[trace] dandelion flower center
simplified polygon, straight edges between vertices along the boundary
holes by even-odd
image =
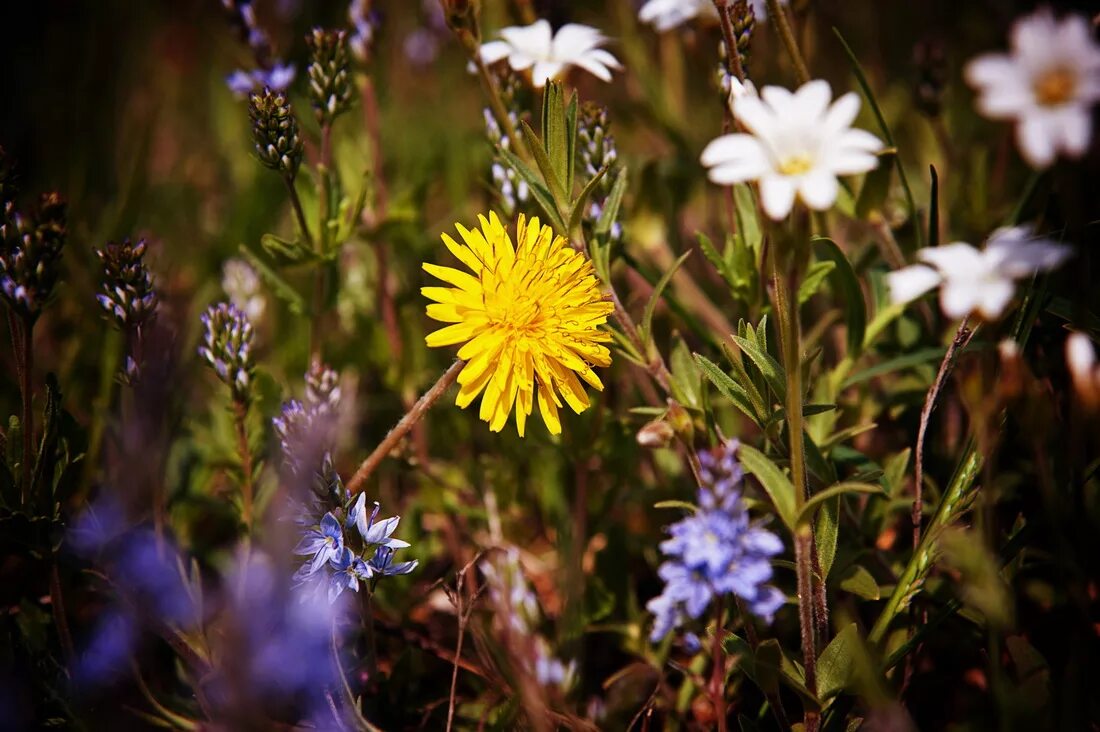
[[[469,230],[457,224],[463,245],[444,233],[444,244],[472,273],[425,263],[424,270],[454,287],[425,287],[421,292],[434,302],[427,307],[429,317],[449,324],[425,338],[429,347],[463,344],[457,356],[467,361],[457,380],[461,387],[456,403],[464,409],[481,393],[480,418],[488,422],[493,432],[502,429],[515,405],[517,431],[522,436],[537,393],[540,412],[551,434],[561,433],[558,409],[564,401],[578,414],[590,405],[582,381],[601,391],[602,383],[591,368],[610,366],[610,353],[604,344],[612,339],[602,328],[614,306],[603,298],[591,263],[535,218],[518,217],[516,246],[494,212],[488,218],[480,217],[480,229]]]
[[[1056,67],[1045,72],[1033,81],[1033,89],[1036,100],[1040,105],[1050,107],[1061,105],[1073,99],[1077,88],[1077,78],[1073,70],[1063,67]]]
[[[782,160],[778,167],[780,173],[787,176],[799,176],[808,173],[814,166],[813,158],[808,153],[804,153],[789,156]]]

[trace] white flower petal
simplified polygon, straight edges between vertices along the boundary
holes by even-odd
[[[794,202],[796,191],[796,186],[794,180],[788,177],[776,174],[768,174],[760,179],[760,194],[761,204],[766,214],[773,220],[781,220],[789,214]]]
[[[934,269],[928,266],[918,264],[905,267],[887,274],[886,278],[888,291],[892,303],[906,303],[916,299],[939,285],[942,281],[941,275]]]
[[[978,312],[985,318],[989,320],[994,320],[999,318],[1013,297],[1015,288],[1011,280],[988,280],[983,282],[974,289]]]
[[[817,79],[805,83],[794,93],[794,102],[798,112],[805,120],[813,120],[816,124],[824,117],[832,97],[831,87],[826,80]]]
[[[758,136],[769,139],[769,134],[777,125],[777,121],[769,106],[764,103],[760,97],[744,95],[734,101],[734,113],[740,123],[747,129]],[[773,89],[776,87],[765,87],[761,94],[765,94],[769,88]]]
[[[927,247],[919,251],[917,256],[922,261],[928,263],[937,268],[944,277],[950,279],[955,279],[980,276],[988,271],[989,267],[984,260],[981,252],[969,244],[962,242],[956,242],[936,247]]]
[[[1068,156],[1072,158],[1079,158],[1087,152],[1091,136],[1091,115],[1090,110],[1084,107],[1073,106],[1062,110],[1060,114],[1060,133],[1059,148]]]
[[[848,92],[832,103],[825,116],[824,123],[824,128],[830,132],[837,133],[844,131],[851,127],[859,111],[861,103],[860,98],[855,92]]]
[[[838,180],[830,170],[818,169],[803,176],[800,180],[798,186],[799,195],[809,208],[820,211],[827,210],[835,203],[838,192]]]
[[[951,319],[960,319],[970,314],[978,306],[980,288],[976,287],[973,282],[953,282],[947,279],[940,288],[940,302],[942,311]]]
[[[551,80],[559,74],[564,69],[564,64],[553,61],[540,61],[535,63],[532,72],[532,82],[535,88],[541,88],[545,86],[547,82]]]
[[[512,46],[507,42],[500,40],[495,40],[483,44],[480,48],[480,55],[483,62],[487,65],[491,65],[508,57],[512,51]]]
[[[586,54],[605,40],[604,36],[594,28],[578,24],[568,24],[561,27],[553,37],[552,46],[552,56],[563,61],[572,61]]]
[[[498,34],[515,49],[534,57],[547,57],[551,53],[553,33],[550,23],[543,18],[528,26],[513,26],[502,29]]]
[[[1049,124],[1049,115],[1039,111],[1034,111],[1022,117],[1017,122],[1016,133],[1018,146],[1023,157],[1032,167],[1039,169],[1049,167],[1055,158],[1056,146],[1056,130]]]
[[[1068,370],[1076,383],[1090,381],[1096,377],[1096,352],[1090,339],[1084,333],[1074,332],[1066,340],[1066,361]]]

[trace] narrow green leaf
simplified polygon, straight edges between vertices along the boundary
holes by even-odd
[[[576,144],[579,95],[574,92],[570,98],[565,117],[567,141],[567,157],[568,165],[566,183],[566,191],[572,193],[575,178]]]
[[[242,254],[257,271],[272,290],[274,294],[286,303],[292,312],[298,315],[303,315],[308,311],[305,301],[297,291],[261,258],[244,245],[240,244],[239,250]]]
[[[835,559],[839,533],[839,522],[840,496],[835,496],[825,502],[817,516],[815,531],[815,541],[818,553],[819,563],[824,581],[828,578]]]
[[[647,341],[652,339],[652,321],[657,302],[675,274],[687,258],[691,255],[692,251],[690,250],[680,256],[668,270],[663,274],[654,287],[653,293],[645,308],[641,325],[642,337]]]
[[[932,347],[918,350],[878,363],[851,376],[842,384],[842,388],[846,388],[882,375],[914,366],[942,360],[946,349],[942,347]]]
[[[847,336],[848,355],[853,358],[859,355],[863,349],[867,328],[867,309],[859,279],[846,256],[837,244],[829,238],[822,237],[814,239],[817,255],[832,262],[836,265],[831,274],[832,280],[844,299]]]
[[[564,189],[564,183],[558,176],[557,170],[546,149],[530,126],[525,120],[521,120],[521,127],[526,143],[545,182],[554,199],[556,206],[560,212],[569,199]]]
[[[904,480],[911,453],[911,448],[906,448],[883,461],[884,473],[883,479],[891,496],[896,498],[904,488]]]
[[[733,188],[735,208],[735,214],[738,226],[737,230],[746,244],[754,253],[759,254],[763,238],[763,232],[757,214],[756,203],[751,188],[746,184],[735,184]]]
[[[693,358],[683,339],[678,337],[670,355],[671,383],[674,398],[684,405],[694,409],[702,409],[702,404],[699,371]]]
[[[779,517],[793,533],[796,523],[795,511],[796,501],[795,487],[785,473],[769,458],[751,446],[743,444],[738,451],[738,457],[746,471],[757,477],[765,491],[771,499]]]
[[[799,306],[803,304],[816,294],[821,285],[836,266],[834,262],[826,260],[815,262],[811,265],[799,286],[798,293],[798,300]]]
[[[869,104],[888,146],[896,148],[896,143],[872,90],[860,63],[852,50],[838,29],[834,27],[833,30],[844,50],[863,93]],[[906,198],[916,237],[916,246],[919,250],[923,246],[923,230],[918,219],[918,212],[913,194],[902,165],[899,156],[894,156],[895,164]]]
[[[660,501],[654,504],[654,508],[661,509],[679,509],[694,513],[698,511],[698,507],[691,503],[679,500],[666,500],[664,501]]]
[[[749,395],[745,389],[735,381],[718,366],[696,352],[695,359],[702,372],[714,386],[747,416],[760,427],[761,417],[757,412]]]
[[[763,350],[753,341],[746,337],[732,336],[734,341],[759,370],[780,401],[785,400],[785,377],[783,369],[770,354]]]
[[[627,185],[627,171],[626,167],[621,167],[617,175],[607,198],[604,203],[601,215],[594,228],[594,233],[598,236],[602,237],[609,233],[618,216]]]
[[[578,197],[572,204],[568,223],[570,232],[574,231],[580,224],[585,212],[588,199],[608,171],[608,167],[606,166],[598,171],[596,175],[592,177],[584,187]]]
[[[558,198],[559,202],[567,201],[572,189],[569,187],[570,175],[570,159],[569,138],[565,106],[564,91],[560,82],[550,81],[544,88],[541,131],[546,155],[555,178],[561,185],[563,196]]]
[[[497,151],[502,157],[528,185],[533,196],[557,233],[567,236],[568,232],[566,222],[562,219],[553,195],[544,182],[542,178],[517,156],[506,149],[498,148]]]
[[[929,247],[935,247],[939,246],[940,240],[939,229],[940,225],[939,206],[939,187],[938,174],[933,164],[929,166],[931,182],[928,230],[928,235],[927,239]]]
[[[846,481],[836,484],[816,493],[804,504],[796,520],[800,524],[811,522],[818,507],[831,498],[851,493],[874,494],[886,494],[880,485],[867,483]]]

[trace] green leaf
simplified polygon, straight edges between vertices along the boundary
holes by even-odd
[[[694,409],[702,409],[702,399],[700,385],[699,372],[690,352],[682,338],[677,338],[677,342],[673,349],[670,357],[671,377],[671,385],[674,397],[682,404]]]
[[[735,216],[737,220],[737,229],[745,244],[755,253],[759,254],[763,238],[763,234],[757,214],[756,203],[751,188],[745,183],[733,185],[735,209]]]
[[[857,678],[858,662],[860,640],[856,623],[850,623],[839,632],[822,652],[817,661],[818,696],[824,701],[836,696],[841,692],[852,688]]]
[[[858,596],[864,599],[875,601],[881,599],[880,588],[868,570],[856,563],[848,567],[841,576],[837,584],[840,589]]]
[[[769,458],[751,446],[742,444],[738,451],[738,457],[746,471],[755,476],[771,499],[777,514],[786,526],[793,532],[796,525],[796,488],[784,472]]]
[[[815,295],[823,282],[836,266],[834,262],[826,260],[815,262],[810,266],[798,289],[798,300],[799,306],[803,304]]]
[[[715,364],[696,352],[695,356],[696,362],[702,372],[714,386],[747,416],[761,427],[761,417],[757,414],[750,397],[746,390]]]
[[[654,508],[661,509],[679,509],[694,513],[698,511],[698,507],[691,503],[679,500],[666,500],[664,501],[660,501],[654,504]]]
[[[878,363],[851,376],[843,382],[842,389],[891,372],[923,364],[942,360],[947,349],[941,347],[931,347],[903,354],[894,358]]]
[[[533,197],[542,209],[556,232],[564,236],[568,236],[568,230],[565,222],[562,218],[555,197],[542,178],[517,156],[513,153],[503,148],[497,148],[497,152],[528,185]]]
[[[733,340],[760,371],[769,385],[780,401],[785,400],[785,377],[783,369],[772,356],[758,346],[756,342],[746,337],[732,336]]]
[[[803,416],[808,417],[833,411],[838,407],[834,404],[804,404],[802,410]],[[767,420],[765,427],[785,419],[786,415],[785,407],[780,407]]]
[[[823,580],[827,579],[835,559],[839,533],[839,520],[840,496],[838,495],[825,502],[817,516],[815,531],[815,538],[820,566]]]
[[[571,178],[571,152],[569,144],[570,135],[567,129],[567,121],[565,106],[564,90],[560,82],[550,81],[544,88],[542,112],[542,125],[541,129],[545,152],[554,178],[560,185],[563,195],[558,198],[559,202],[565,202],[571,192],[569,185]],[[537,147],[528,139],[530,147]],[[544,172],[549,183],[551,177]]]
[[[584,187],[576,200],[573,202],[569,217],[568,225],[571,232],[575,230],[579,225],[584,215],[587,201],[591,194],[599,184],[608,170],[607,165],[598,171],[596,175],[592,177]]]
[[[654,287],[653,293],[645,308],[642,321],[640,326],[643,340],[649,342],[652,338],[652,321],[656,305],[665,289],[669,284],[674,275],[693,251],[689,250],[680,256],[668,270],[663,274]]]
[[[889,147],[896,148],[896,143],[883,115],[860,63],[852,50],[838,29],[834,27],[833,30],[845,51],[858,83],[875,117],[881,131]],[[916,240],[916,246],[919,250],[923,245],[923,231],[917,218],[918,212],[913,194],[899,157],[894,156],[895,166],[907,200],[910,216],[913,221]]]
[[[285,240],[269,232],[261,236],[261,245],[268,254],[281,263],[287,264],[292,263],[300,263],[307,260],[316,260],[316,254],[297,240],[293,241]]]
[[[849,261],[837,244],[829,238],[814,238],[818,256],[833,262],[836,266],[832,271],[832,278],[837,289],[842,293],[845,305],[845,317],[847,329],[847,337],[848,355],[854,359],[862,350],[867,329],[866,322],[866,306],[859,280]]]
[[[940,225],[939,206],[939,186],[938,175],[934,165],[929,165],[930,175],[930,199],[928,229],[928,235],[927,239],[929,247],[938,247],[940,243],[939,227]]]
[[[816,493],[807,500],[797,518],[799,524],[807,524],[813,520],[815,512],[820,505],[835,496],[839,496],[851,493],[872,494],[880,494],[885,495],[885,491],[877,484],[844,481]]]
[[[606,236],[610,231],[612,226],[617,219],[627,185],[627,170],[625,166],[619,169],[607,198],[604,202],[601,215],[594,228],[594,233],[601,237]]]
[[[586,626],[600,621],[608,617],[613,611],[615,607],[615,596],[606,586],[597,574],[586,577],[584,588],[584,604],[583,621]]]
[[[526,143],[543,178],[554,199],[556,209],[560,212],[568,199],[563,180],[558,176],[557,169],[544,146],[530,126],[525,120],[521,120],[521,127]]]
[[[577,122],[579,99],[579,94],[573,93],[565,112],[565,120],[567,139],[567,153],[568,167],[566,179],[566,192],[572,192],[575,176],[576,148]]]
[[[904,480],[911,453],[911,448],[904,449],[883,461],[884,473],[883,480],[891,497],[898,496],[904,488]]]
[[[297,291],[260,257],[245,245],[241,244],[238,249],[242,254],[257,271],[278,298],[284,301],[295,315],[304,315],[307,311],[305,301]]]

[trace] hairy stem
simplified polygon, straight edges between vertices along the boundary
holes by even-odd
[[[783,364],[786,376],[786,416],[789,440],[791,478],[795,488],[795,507],[797,515],[806,501],[808,491],[803,422],[803,397],[800,318],[798,303],[795,294],[798,290],[800,241],[790,241],[791,247],[778,247],[772,253],[774,305],[778,318]],[[815,603],[813,561],[813,534],[810,525],[800,525],[796,529],[794,538],[801,638],[806,685],[811,694],[816,694],[816,674]],[[816,732],[820,720],[817,712],[806,711],[804,721],[806,732]],[[783,258],[782,248],[790,249]]]
[[[22,498],[25,505],[31,499],[34,428],[32,375],[33,369],[33,319],[28,316],[23,318],[21,325],[22,342],[20,351],[21,361],[19,372],[21,383],[22,411],[22,458],[21,462],[22,482]]]
[[[248,408],[247,404],[240,400],[234,400],[235,427],[238,444],[238,452],[241,462],[242,477],[241,484],[243,511],[242,517],[248,534],[252,533],[253,513],[253,460],[249,443],[246,423]]]
[[[420,398],[362,463],[347,484],[348,490],[352,496],[362,490],[365,482],[390,452],[456,380],[465,362],[457,359]]]
[[[767,0],[768,19],[773,22],[790,57],[800,84],[804,84],[811,80],[810,74],[800,50],[788,17],[784,8],[779,4],[778,0]]]

